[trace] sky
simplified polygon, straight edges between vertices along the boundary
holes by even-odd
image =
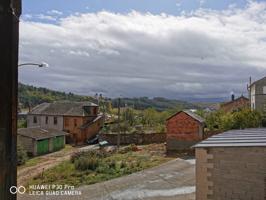
[[[174,99],[188,99],[230,98],[230,94],[234,92],[236,96],[247,93],[247,84],[250,76],[255,80],[266,76],[266,1],[238,0],[227,0],[221,1],[211,0],[81,0],[23,0],[23,12],[20,23],[20,63],[31,62],[45,62],[49,64],[50,68],[21,67],[19,71],[19,81],[27,84],[86,95],[93,95],[98,92],[108,97],[136,97],[140,96],[155,97],[159,96]]]

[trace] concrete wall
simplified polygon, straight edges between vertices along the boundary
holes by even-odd
[[[167,131],[167,135],[166,139],[167,143],[167,150],[180,150],[188,148],[199,141],[203,138],[203,125],[190,116],[183,112],[182,112],[169,119],[166,124]]]
[[[254,98],[254,92],[252,92],[252,89],[255,90],[255,108],[257,111],[264,112],[262,111],[266,112],[266,94],[263,90],[263,86],[264,88],[266,85],[266,78],[259,80],[256,84],[251,87],[251,99]]]
[[[266,147],[227,147],[225,148],[210,148],[206,149],[200,148],[196,148],[196,200],[237,200],[235,199],[244,200],[264,200],[266,197],[266,190],[265,186],[266,182]]]
[[[61,116],[53,116],[37,115],[28,115],[27,118],[27,126],[28,128],[33,127],[38,127],[38,126],[42,128],[47,128],[59,130],[63,130],[64,126],[62,125],[64,124],[63,117]],[[54,124],[54,117],[57,117],[57,124]],[[34,116],[36,116],[37,120],[37,123],[34,123]],[[48,117],[48,123],[46,123],[46,117]]]
[[[160,143],[164,143],[166,140],[166,134],[164,133],[152,133],[150,134],[121,134],[120,137],[120,144],[122,145],[135,144],[139,145],[143,144]],[[100,140],[104,140],[108,141],[109,144],[116,145],[117,143],[117,134],[100,134]]]

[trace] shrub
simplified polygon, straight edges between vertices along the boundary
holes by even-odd
[[[18,143],[17,148],[17,165],[21,165],[25,164],[25,163],[28,159],[28,158],[27,154],[25,150],[20,143]]]
[[[83,171],[86,170],[92,170],[92,171],[96,170],[96,169],[99,165],[99,159],[96,157],[90,157],[92,158],[82,156],[80,157],[74,161],[75,169]]]
[[[233,129],[255,128],[261,126],[262,122],[262,117],[260,113],[256,111],[253,111],[249,109],[243,109],[241,110],[230,113],[224,113],[220,111],[212,113],[209,114],[206,118],[206,122],[208,129],[212,131],[216,129],[224,131],[232,129]]]

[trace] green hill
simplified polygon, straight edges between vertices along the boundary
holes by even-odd
[[[86,96],[77,95],[72,93],[68,93],[57,91],[51,90],[46,88],[40,87],[31,86],[19,83],[18,88],[18,96],[20,108],[24,108],[33,107],[44,102],[50,102],[63,100],[76,101],[91,101],[96,103],[92,97]],[[177,110],[185,109],[200,108],[197,105],[184,101],[168,99],[161,97],[152,98],[144,97],[137,98],[121,98],[121,107],[128,106],[138,110],[143,110],[149,108],[153,108],[159,111],[170,109],[179,109]],[[117,108],[118,102],[118,98],[113,99],[108,99],[111,101],[114,108]]]
[[[46,102],[50,102],[63,100],[76,101],[92,101],[94,100],[90,97],[86,96],[76,95],[72,93],[68,93],[57,91],[51,90],[46,88],[31,86],[20,83],[19,82],[18,89],[18,98],[20,106],[20,108],[24,108],[33,107],[41,103]]]
[[[185,101],[176,100],[172,99],[168,99],[161,97],[150,98],[146,97],[140,97],[138,98],[121,98],[121,105],[122,107],[126,106],[131,107],[138,110],[143,110],[149,108],[153,108],[159,111],[161,111],[169,109],[176,109],[180,110],[185,109],[196,109],[200,107],[196,105]],[[117,107],[118,105],[118,98],[114,99],[112,99],[112,103],[113,107]]]

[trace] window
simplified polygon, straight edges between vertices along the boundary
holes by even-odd
[[[33,123],[37,123],[37,118],[38,117],[34,116],[33,121]]]
[[[266,94],[266,86],[263,86],[263,94]]]
[[[74,125],[76,128],[77,124],[77,119],[74,119]]]
[[[57,117],[54,117],[54,123],[56,126],[57,122]]]
[[[96,114],[97,116],[97,107],[94,107],[94,112],[93,110],[95,116]]]
[[[48,116],[46,116],[45,123],[48,124]]]

